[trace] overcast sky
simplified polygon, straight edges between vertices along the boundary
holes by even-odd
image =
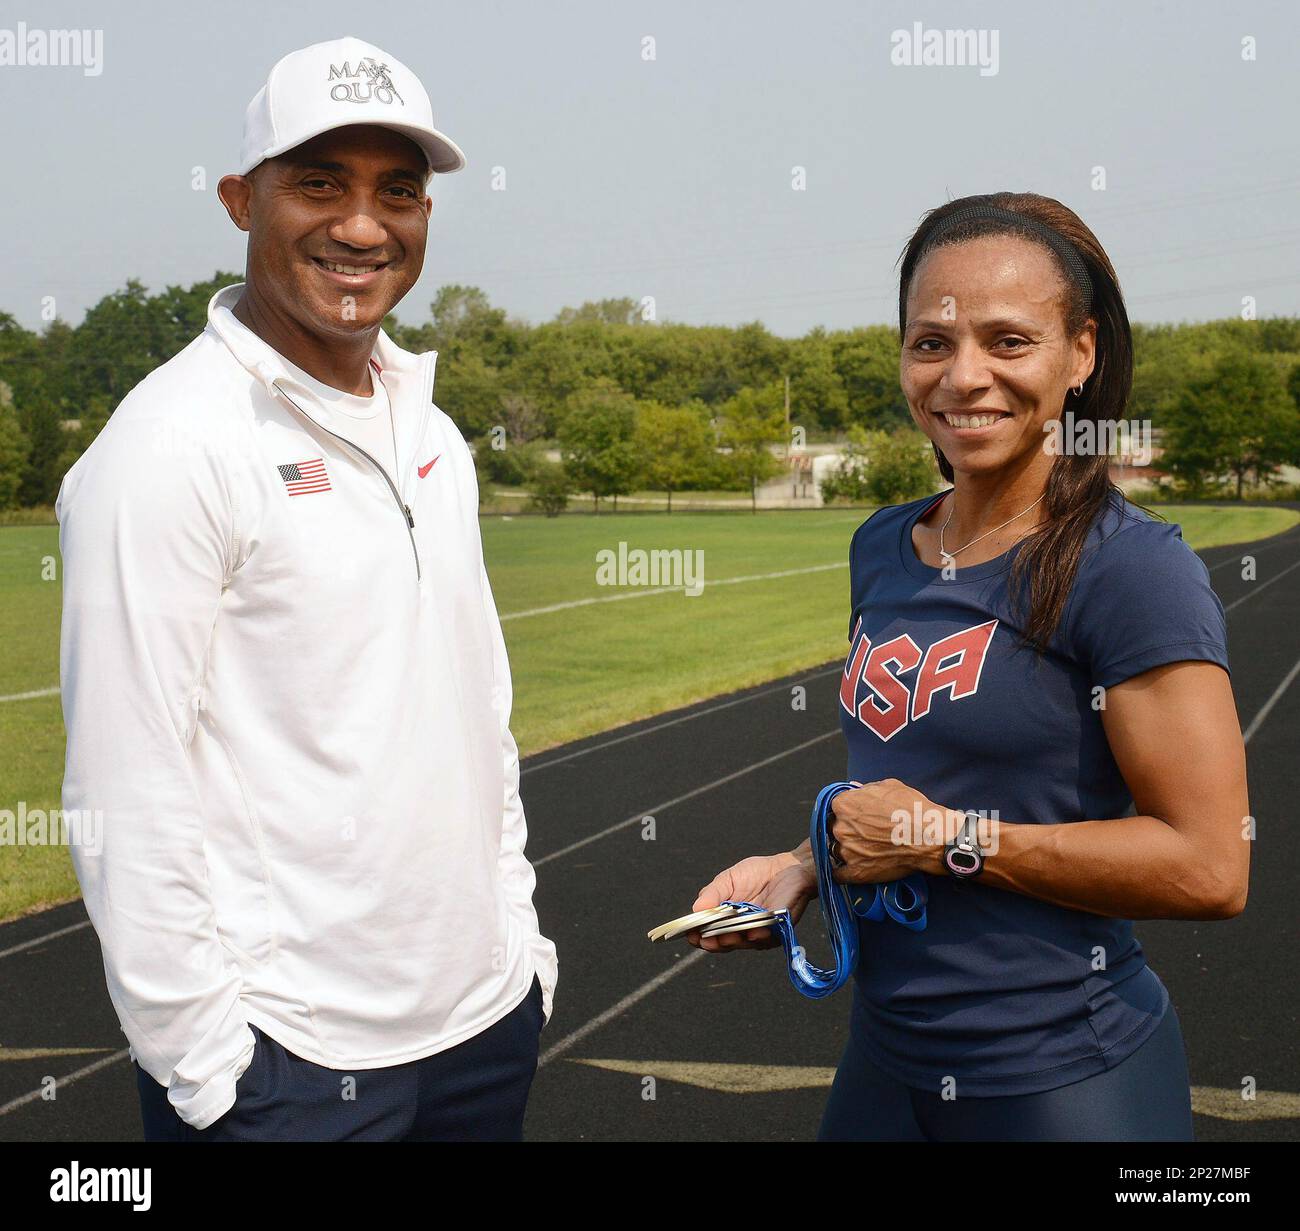
[[[1243,296],[1255,295],[1260,316],[1300,313],[1300,12],[1293,0],[1086,3],[776,3],[763,0],[356,2],[103,3],[0,4],[0,29],[102,29],[103,68],[0,66],[6,164],[0,201],[4,254],[0,308],[37,328],[44,296],[74,325],[91,304],[135,275],[153,290],[243,268],[243,242],[214,195],[216,181],[236,164],[245,107],[278,57],[302,45],[350,34],[373,42],[417,71],[433,98],[435,121],[465,149],[467,169],[433,181],[434,212],[424,275],[396,315],[421,321],[439,284],[474,283],[509,312],[537,322],[586,299],[653,296],[659,318],[724,324],[760,319],[780,334],[895,321],[897,255],[923,212],[955,196],[1006,189],[1054,195],[1080,213],[1110,252],[1135,320],[1199,320],[1238,314]],[[974,27],[997,37],[996,73],[965,65],[895,66],[892,33]],[[207,169],[206,191],[191,188],[193,167]],[[806,189],[792,188],[792,168],[805,168]],[[1256,59],[1243,60],[1242,39],[1254,39]],[[505,168],[505,191],[492,188],[496,167]]]

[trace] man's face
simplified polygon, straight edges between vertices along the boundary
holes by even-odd
[[[372,125],[355,125],[324,133],[278,157],[260,164],[245,178],[252,190],[222,192],[234,222],[249,232],[248,281],[260,301],[314,336],[336,337],[375,329],[415,283],[422,269],[431,201],[426,195],[427,163],[418,145],[395,131]]]

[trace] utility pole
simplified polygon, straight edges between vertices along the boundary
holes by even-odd
[[[797,499],[798,495],[797,476],[794,471],[794,467],[789,465],[793,459],[792,454],[790,423],[790,379],[788,373],[784,377],[784,405],[787,451],[787,465],[791,468],[792,486],[792,497]]]

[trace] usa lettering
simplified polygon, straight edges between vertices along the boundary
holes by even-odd
[[[840,695],[841,707],[884,741],[888,741],[907,725],[926,716],[939,696],[946,693],[953,702],[976,694],[987,653],[999,620],[995,619],[959,631],[933,643],[924,652],[907,633],[874,645],[862,631],[862,620],[859,616],[841,682]],[[900,677],[915,670],[911,687]]]

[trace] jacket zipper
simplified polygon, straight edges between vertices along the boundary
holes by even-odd
[[[292,398],[277,382],[273,381],[271,386],[314,425],[357,453],[365,457],[385,481],[404,517],[414,557],[418,583],[422,578],[417,545],[413,534],[414,520],[408,504],[404,501],[397,487],[382,465],[371,455],[353,442],[326,427],[317,421]]]
[[[433,366],[431,362],[427,372],[422,373],[421,396],[421,403],[423,407],[422,415],[415,442],[418,446],[420,441],[424,439],[432,409],[432,388]],[[419,459],[414,449],[404,477],[404,486],[408,488],[411,484],[411,473],[416,467]],[[436,352],[433,353],[436,361]]]

